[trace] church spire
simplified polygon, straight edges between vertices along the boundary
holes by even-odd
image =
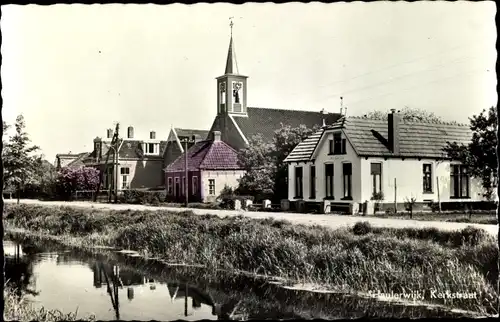
[[[231,30],[231,34],[228,52],[226,66],[225,70],[225,74],[232,74],[239,75],[239,72],[234,48],[232,35],[233,25],[232,17],[229,19],[231,20],[230,25]]]

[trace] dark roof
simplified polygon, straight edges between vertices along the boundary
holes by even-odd
[[[192,137],[193,135],[202,140],[206,140],[209,132],[208,130],[187,129],[178,128],[175,128],[175,131],[178,137],[184,136],[185,137]]]
[[[84,161],[90,154],[89,152],[86,152],[78,154],[77,158],[73,160],[68,164],[67,163],[66,167],[81,167],[85,165],[84,162]]]
[[[274,136],[274,132],[281,127],[281,123],[294,127],[304,125],[310,128],[316,125],[321,127],[324,118],[326,124],[332,124],[341,116],[336,113],[324,113],[312,111],[287,110],[281,109],[269,109],[265,108],[247,107],[247,113],[248,117],[244,116],[232,116],[242,132],[249,141],[253,135],[261,134],[265,140],[272,140]]]
[[[204,140],[196,143],[187,151],[188,155],[188,171],[207,170],[232,170],[241,169],[241,167],[238,163],[238,152],[223,141]],[[185,167],[185,154],[181,154],[174,162],[167,166],[166,171],[171,172],[184,171]]]
[[[286,162],[300,161],[305,160],[309,160],[322,136],[324,130],[323,128],[312,134],[303,141],[299,143],[285,159]]]
[[[118,153],[119,158],[142,158],[142,143],[148,141],[142,140],[120,139],[118,146],[122,145],[121,146]],[[168,141],[160,141],[159,153],[155,155],[144,155],[145,158],[157,157],[161,158],[166,147]],[[107,153],[111,151],[111,156],[113,151],[110,147],[110,142],[102,141],[102,160],[105,160]],[[94,151],[87,156],[90,158],[96,158],[96,151]]]
[[[358,156],[403,157],[444,158],[448,158],[446,154],[443,150],[447,142],[455,142],[465,144],[471,143],[472,133],[468,125],[445,123],[435,123],[413,122],[402,120],[399,127],[400,131],[400,154],[393,154],[383,140],[388,138],[388,124],[387,120],[377,120],[364,118],[351,117],[324,128],[296,146],[285,161],[296,161],[309,160],[315,150],[310,148],[318,144],[325,131],[332,129],[343,129],[349,142],[351,143]]]

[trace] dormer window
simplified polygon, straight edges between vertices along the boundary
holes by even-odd
[[[342,138],[342,136],[340,132],[333,134],[333,141],[331,138],[329,141],[329,154],[337,155],[346,154],[346,139]]]
[[[155,155],[159,154],[159,143],[143,143],[143,150],[145,155]]]

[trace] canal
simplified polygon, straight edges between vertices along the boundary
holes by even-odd
[[[6,280],[19,294],[35,306],[70,312],[78,311],[79,316],[93,315],[99,320],[186,320],[191,321],[203,319],[214,320],[223,319],[227,320],[316,318],[331,319],[369,317],[458,317],[462,315],[439,308],[420,305],[404,305],[339,293],[296,290],[278,282],[248,276],[209,271],[203,268],[168,265],[158,260],[140,258],[137,254],[107,249],[88,251],[74,249],[43,240],[10,235],[4,242]]]

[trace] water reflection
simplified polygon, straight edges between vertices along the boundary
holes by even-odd
[[[173,268],[157,262],[119,255],[115,253],[103,255],[70,250],[45,242],[41,245],[25,238],[13,242],[4,242],[6,257],[6,277],[16,289],[19,295],[24,294],[29,300],[48,309],[59,309],[66,312],[78,310],[80,314],[95,314],[99,320],[198,320],[203,319],[220,320],[275,319],[316,318],[331,319],[338,318],[411,316],[451,316],[443,311],[426,311],[422,308],[400,306],[376,303],[372,300],[361,299],[343,294],[315,293],[291,290],[240,275],[229,278],[216,278],[213,273],[191,268]]]

